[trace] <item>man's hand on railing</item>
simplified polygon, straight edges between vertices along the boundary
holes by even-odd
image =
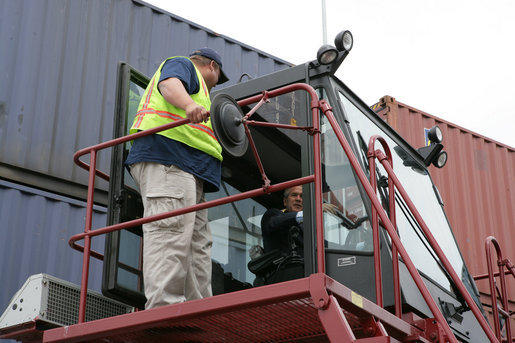
[[[194,103],[188,105],[185,109],[187,118],[193,123],[207,122],[209,117],[209,114],[207,110],[203,107]]]

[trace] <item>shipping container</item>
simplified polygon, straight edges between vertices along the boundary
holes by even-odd
[[[2,55],[0,62],[0,177],[54,191],[69,194],[79,185],[87,184],[87,173],[72,163],[72,156],[78,150],[112,138],[118,62],[124,61],[145,75],[152,75],[163,60],[169,56],[186,55],[200,47],[207,46],[216,49],[222,57],[226,73],[230,79],[223,87],[236,84],[242,74],[252,78],[290,67],[289,63],[184,19],[137,0],[109,0],[105,1],[85,0],[73,1],[67,0],[45,1],[0,1],[0,44]],[[110,154],[101,154],[98,161],[99,170],[109,172]],[[98,188],[107,190],[106,182],[100,182]],[[81,196],[82,189],[78,188],[74,195]]]
[[[8,305],[10,299],[28,277],[33,274],[46,273],[79,284],[81,279],[82,254],[68,247],[68,239],[73,235],[82,230],[85,224],[86,203],[78,200],[3,180],[0,180],[0,302],[0,315]],[[100,291],[99,285],[102,279],[102,261],[92,260],[90,279],[93,287]],[[105,225],[106,217],[106,208],[99,206],[94,207],[93,226],[98,227]],[[93,240],[94,250],[102,250],[104,245],[104,237]]]
[[[448,154],[447,164],[441,170],[431,165],[430,169],[431,175],[442,197],[447,216],[459,246],[472,275],[479,275],[488,273],[486,261],[485,240],[488,236],[494,236],[500,244],[504,258],[508,258],[513,263],[515,259],[514,231],[515,227],[515,148],[506,145],[476,133],[445,120],[402,103],[390,96],[384,96],[372,108],[393,128],[414,147],[422,147],[427,145],[427,131],[436,124],[442,129],[444,149]],[[487,279],[476,281],[484,302],[490,303],[490,293]],[[510,286],[508,290],[511,306],[515,305],[515,282],[508,280]],[[496,255],[492,253],[495,262]]]
[[[223,86],[235,85],[243,73],[252,78],[290,67],[290,63],[192,22],[137,0],[57,0],[49,1],[18,0],[0,2],[0,291],[0,313],[6,308],[11,298],[30,275],[44,272],[74,283],[80,283],[82,255],[68,246],[68,238],[84,230],[85,202],[88,173],[74,164],[73,155],[78,150],[112,139],[116,96],[117,75],[120,62],[125,62],[145,75],[152,75],[162,60],[170,56],[187,54],[200,47],[206,46],[216,49],[223,58],[224,70],[231,80]],[[97,204],[94,215],[93,228],[106,226],[107,182],[97,178],[95,200]],[[101,287],[102,262],[94,260],[91,266],[90,288],[99,291]],[[107,151],[98,155],[98,168],[109,174],[111,154]],[[94,250],[102,252],[104,245],[103,238],[94,238]]]

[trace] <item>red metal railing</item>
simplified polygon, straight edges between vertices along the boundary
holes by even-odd
[[[343,134],[336,121],[327,102],[321,101],[322,110],[331,124],[338,139],[367,194],[377,215],[379,216],[393,243],[401,257],[428,306],[450,341],[457,342],[446,320],[431,296],[421,277],[399,238],[394,225],[387,216],[376,195],[375,190],[366,177]],[[368,156],[370,161],[376,157],[381,162],[389,177],[389,190],[392,186],[390,182],[394,184],[423,231],[428,241],[454,282],[487,336],[491,342],[498,342],[494,334],[477,306],[432,234],[394,172],[391,163],[391,154],[387,148],[387,156],[381,150],[375,150],[375,140],[379,140],[384,147],[388,147],[385,140],[378,136],[370,137]],[[373,225],[375,222],[374,233],[374,241],[376,275],[381,274],[376,270],[381,268],[379,261],[379,256],[376,252],[379,245],[378,220],[372,218]],[[395,289],[396,307],[399,306],[398,297],[399,290]],[[390,208],[392,208],[394,192],[390,191]],[[378,292],[378,304],[382,302],[382,292]],[[401,309],[396,309],[397,314]],[[399,282],[395,282],[396,288]]]
[[[79,166],[90,171],[88,190],[86,222],[84,232],[70,238],[69,244],[75,249],[84,252],[79,313],[79,323],[83,323],[85,319],[87,289],[90,257],[102,258],[102,254],[91,250],[91,237],[194,211],[208,208],[282,190],[289,187],[314,182],[315,186],[315,208],[317,255],[317,273],[325,273],[325,261],[322,207],[322,192],[319,117],[319,109],[327,117],[358,178],[363,185],[374,210],[374,251],[379,252],[379,226],[377,215],[393,241],[395,260],[398,261],[397,252],[401,255],[410,273],[429,307],[450,341],[457,342],[448,324],[432,298],[421,277],[402,244],[395,230],[395,212],[391,211],[389,219],[378,199],[375,190],[375,177],[371,178],[373,186],[366,177],[334,117],[332,110],[325,100],[319,100],[315,91],[311,86],[304,84],[294,84],[245,99],[237,102],[241,106],[258,103],[242,120],[249,142],[262,176],[264,184],[261,188],[160,214],[93,230],[91,229],[95,175],[109,180],[108,175],[96,170],[96,157],[99,150],[188,123],[186,119],[99,144],[79,151],[74,155],[74,160]],[[314,159],[314,174],[275,185],[270,184],[258,155],[247,125],[257,125],[306,130],[313,136]],[[313,127],[304,127],[249,121],[249,117],[269,98],[298,90],[306,91],[310,95]],[[380,150],[369,151],[369,159],[378,158],[388,172],[390,195],[394,196],[393,187],[397,188],[422,228],[430,243],[457,285],[491,341],[498,342],[447,259],[431,234],[391,168],[391,155],[385,141],[379,137],[372,137],[371,141],[379,140],[384,146],[388,156],[385,156]],[[382,306],[382,290],[379,254],[374,257],[376,263],[377,303]],[[395,298],[396,314],[400,317],[400,288],[398,280],[398,262],[396,267]],[[88,153],[91,154],[89,165],[80,161],[80,157]],[[84,247],[75,243],[84,238]],[[390,198],[390,209],[394,209],[394,200]]]
[[[485,246],[487,262],[488,274],[479,275],[474,277],[475,280],[485,279],[488,278],[491,298],[493,320],[495,332],[498,339],[501,341],[503,340],[500,324],[499,315],[500,313],[505,319],[506,339],[509,343],[514,341],[511,331],[511,313],[509,309],[507,290],[505,275],[510,273],[515,279],[515,266],[507,259],[503,258],[501,247],[495,238],[491,236],[488,236],[485,242]],[[498,272],[494,271],[492,259],[492,244],[496,250],[497,260]],[[499,277],[500,291],[494,278]],[[497,299],[498,297],[503,308],[499,308],[499,303]]]
[[[335,119],[329,108],[328,104],[324,104],[324,108],[328,108],[324,112],[335,132],[339,141],[348,157],[350,162],[372,203],[373,213],[372,223],[373,223],[374,254],[377,295],[376,301],[378,305],[383,303],[382,296],[382,285],[378,284],[381,279],[381,267],[379,255],[379,228],[377,216],[381,219],[382,223],[386,229],[395,247],[403,258],[406,266],[429,308],[451,342],[457,342],[457,341],[442,313],[441,313],[413,263],[398,236],[394,225],[387,216],[376,195],[375,189],[371,184],[363,171],[359,166],[358,162],[343,134],[339,128]],[[389,159],[381,151],[377,150],[371,152],[369,147],[368,157],[373,161],[373,157],[381,155],[380,160],[382,162]],[[400,313],[400,301],[396,298],[400,292],[399,283],[395,281],[396,313]],[[387,170],[389,177],[389,188],[391,188],[390,182],[394,182],[398,188],[400,185],[391,168]],[[375,140],[379,140],[383,145],[387,147],[386,141],[378,136],[370,137],[370,143],[373,148]],[[387,152],[391,161],[391,154],[388,147]],[[434,239],[431,243],[438,245]],[[394,191],[389,193],[393,195]]]
[[[375,269],[376,293],[377,304],[383,308],[383,297],[381,275],[381,266],[380,255],[378,215],[376,208],[373,206],[372,211],[373,241],[374,243],[374,265],[380,267]],[[377,189],[377,183],[375,161],[376,157],[375,152],[375,144],[377,140],[381,143],[386,154],[387,159],[393,167],[393,161],[390,149],[383,137],[372,136],[369,141],[367,156],[369,163],[370,182],[373,189]],[[401,294],[400,290],[398,254],[397,246],[394,244],[392,247],[392,263],[394,287],[394,294],[395,314],[401,318]],[[388,185],[390,220],[394,228],[397,228],[396,221],[395,208],[394,185],[391,178],[388,178]]]
[[[320,154],[316,152],[314,157],[315,167],[314,174],[275,185],[270,185],[259,158],[256,161],[263,177],[264,184],[262,188],[218,199],[160,214],[151,216],[92,230],[92,219],[94,199],[95,175],[109,181],[108,175],[96,169],[96,160],[98,151],[151,134],[189,123],[188,118],[126,136],[118,138],[86,148],[79,150],[74,156],[74,162],[79,166],[89,171],[89,176],[85,226],[84,232],[71,237],[69,243],[71,247],[84,253],[82,272],[78,322],[82,324],[85,320],[87,289],[88,285],[90,256],[103,260],[103,254],[91,250],[91,238],[100,235],[179,215],[261,195],[283,190],[289,187],[315,182],[315,192],[317,227],[317,238],[318,246],[324,246],[322,218],[321,173]],[[301,127],[286,125],[279,126],[319,133],[319,108],[316,93],[313,88],[305,84],[296,84],[249,98],[239,102],[240,106],[258,102],[251,113],[247,114],[243,121],[244,125],[253,124],[260,125],[246,120],[265,103],[269,97],[273,97],[298,90],[303,90],[309,93],[312,100],[311,105],[314,127]],[[324,273],[325,269],[323,250],[318,253],[318,271]],[[320,151],[320,137],[315,134],[314,151]],[[90,153],[90,163],[88,164],[80,160],[80,156]],[[258,157],[254,143],[250,137],[249,142],[254,153]],[[84,239],[84,245],[80,246],[75,242]],[[247,129],[247,134],[251,136]]]

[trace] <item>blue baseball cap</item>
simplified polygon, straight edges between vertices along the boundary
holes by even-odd
[[[203,56],[210,59],[214,61],[219,65],[220,69],[220,76],[218,81],[217,84],[221,84],[226,82],[229,80],[222,68],[222,61],[220,55],[214,50],[210,48],[206,47],[193,51],[190,55],[190,57],[196,55]]]

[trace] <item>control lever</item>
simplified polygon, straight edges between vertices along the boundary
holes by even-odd
[[[366,216],[358,218],[354,221],[353,221],[346,216],[340,211],[336,210],[334,213],[337,217],[341,219],[342,222],[339,224],[341,225],[349,229],[349,230],[353,230],[357,228],[364,222],[368,219],[368,216]]]

